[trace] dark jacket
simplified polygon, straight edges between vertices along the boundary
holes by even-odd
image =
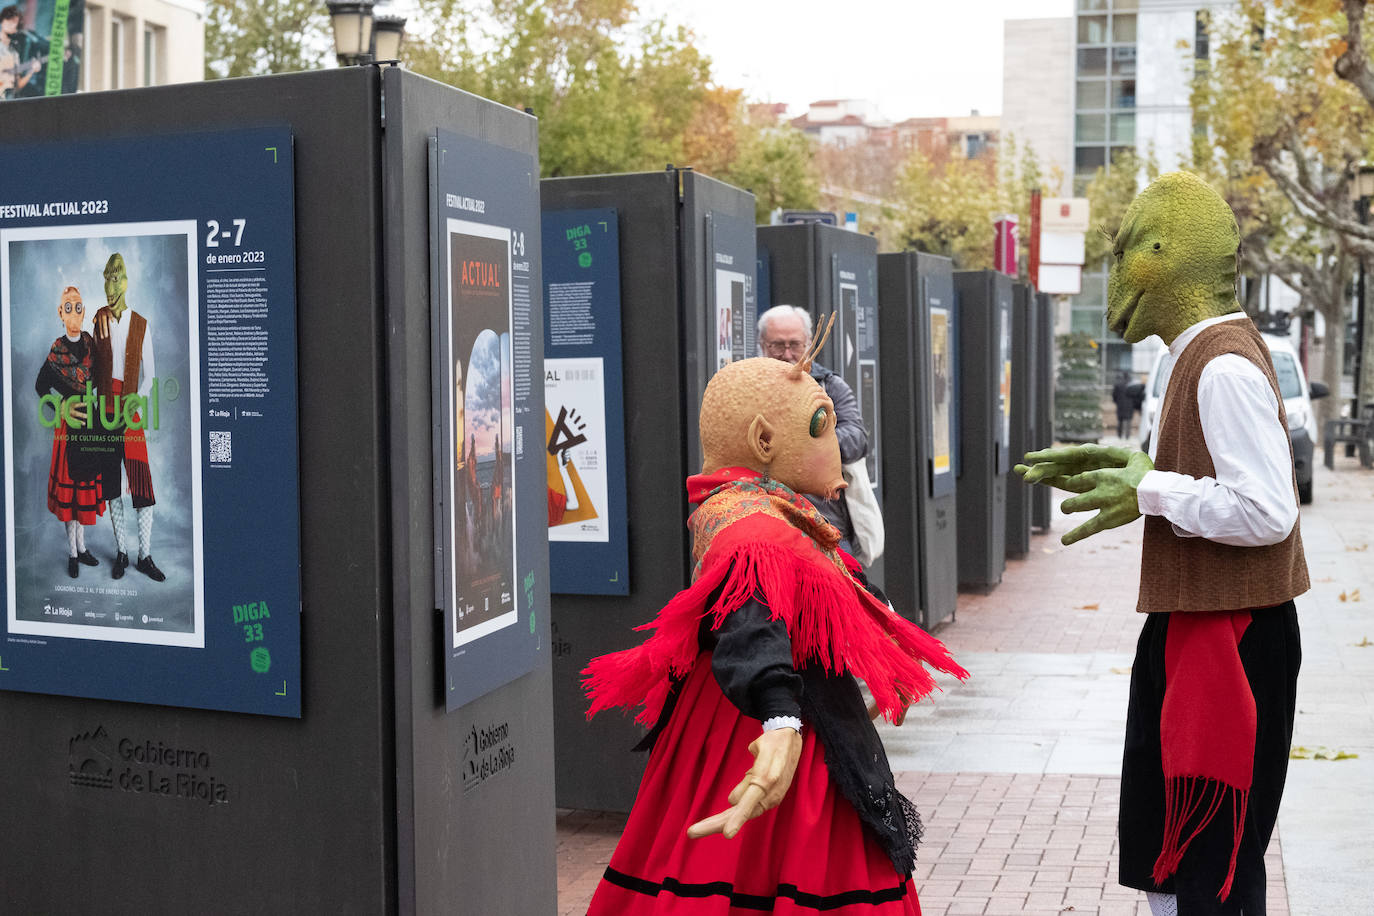
[[[851,388],[840,375],[813,361],[811,375],[823,388],[834,404],[837,422],[836,430],[842,463],[848,464],[865,457],[869,448],[867,429],[864,425],[857,400]],[[847,544],[852,546],[854,534],[844,494],[831,501],[809,493],[805,495],[829,521],[838,528]]]

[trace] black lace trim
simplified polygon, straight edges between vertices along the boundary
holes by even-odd
[[[914,869],[917,848],[923,835],[923,823],[913,804],[898,791],[880,739],[868,716],[865,702],[855,680],[849,675],[831,676],[820,670],[806,669],[801,672],[804,684],[802,699],[804,721],[815,728],[817,738],[824,748],[829,775],[839,791],[853,806],[860,820],[872,833],[900,876],[909,877]]]
[[[724,881],[690,884],[668,877],[658,882],[624,874],[608,867],[603,877],[607,882],[636,893],[652,896],[665,892],[681,898],[704,898],[714,896],[728,897],[732,908],[772,912],[779,897],[789,899],[799,906],[821,912],[859,905],[879,905],[900,901],[907,895],[906,879],[900,885],[875,891],[859,889],[828,895],[820,895],[802,891],[792,884],[779,884],[773,896],[746,894],[735,891],[732,884]]]

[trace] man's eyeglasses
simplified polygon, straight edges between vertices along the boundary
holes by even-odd
[[[805,350],[807,343],[805,340],[775,340],[764,343],[764,350],[771,356],[779,356],[793,352],[800,354]]]

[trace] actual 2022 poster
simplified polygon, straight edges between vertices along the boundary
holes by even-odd
[[[8,157],[27,163],[24,182],[0,202],[0,405],[3,465],[0,589],[5,608],[0,656],[0,689],[290,716],[301,714],[300,610],[301,606],[292,136],[287,127],[1,145]]]
[[[439,129],[434,135],[431,161],[433,338],[436,489],[436,603],[445,618],[445,707],[451,711],[533,669],[540,636],[538,595],[547,594],[544,526],[520,525],[521,518],[544,517],[543,390],[536,347],[543,340],[539,249],[538,168],[532,156],[482,140]]]
[[[515,589],[514,440],[512,410],[512,363],[511,352],[512,302],[510,228],[449,218],[446,225],[449,254],[449,282],[451,357],[448,365],[453,395],[453,464],[449,470],[451,504],[456,508],[450,517],[457,573],[450,581],[454,649],[516,622]]]

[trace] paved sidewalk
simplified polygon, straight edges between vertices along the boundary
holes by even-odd
[[[1116,821],[1121,745],[1130,667],[1141,620],[1134,612],[1139,562],[1139,523],[1063,548],[1057,537],[1077,522],[1056,514],[1051,534],[1034,536],[1029,556],[1009,563],[1002,584],[987,595],[961,595],[956,619],[937,633],[974,676],[964,683],[943,679],[944,692],[912,710],[903,728],[881,728],[898,784],[915,801],[927,828],[914,876],[926,916],[965,914],[1149,914],[1142,895],[1116,885]],[[1357,754],[1352,760],[1293,759],[1278,829],[1267,855],[1270,916],[1374,912],[1374,849],[1366,827],[1374,818],[1374,477],[1349,460],[1330,473],[1319,466],[1314,504],[1303,509],[1303,534],[1313,581],[1313,591],[1298,601],[1305,647],[1294,744],[1316,755]],[[559,914],[583,914],[624,823],[624,816],[560,810],[558,818]]]

